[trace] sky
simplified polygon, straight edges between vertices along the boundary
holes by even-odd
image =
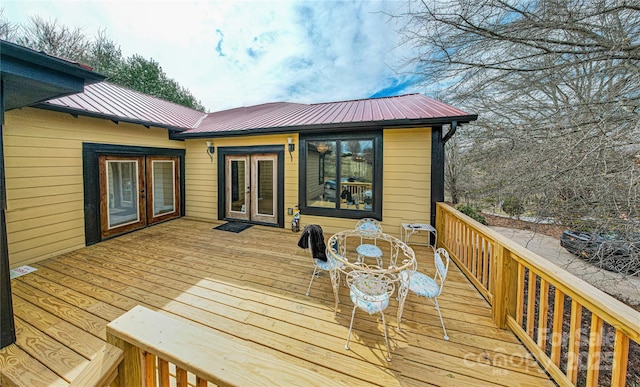
[[[53,1],[2,0],[3,17],[11,23],[27,23],[30,16],[38,16],[72,28],[81,27],[86,35],[93,37],[103,28],[108,38],[120,45],[123,58],[136,54],[158,62],[167,76],[188,89],[210,111],[275,102],[317,103],[424,92],[418,76],[402,65],[411,55],[411,48],[400,44],[399,25],[384,12],[396,12],[406,5],[406,0],[390,1],[166,1],[131,0],[127,1],[91,0],[78,1],[62,0]]]

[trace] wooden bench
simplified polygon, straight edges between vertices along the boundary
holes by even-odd
[[[186,385],[189,372],[196,377],[196,386],[206,386],[208,381],[220,386],[232,385],[335,385],[340,383],[277,357],[223,337],[212,330],[182,321],[140,306],[137,306],[107,325],[107,341],[124,350],[124,359],[118,370],[117,384],[121,387],[148,385],[168,386],[170,383],[169,364],[176,365],[175,386]]]
[[[123,350],[104,342],[104,346],[76,377],[69,383],[59,376],[57,380],[48,379],[39,372],[45,372],[51,374],[51,371],[45,368],[27,353],[19,349],[17,345],[13,344],[3,349],[1,355],[0,367],[2,371],[0,377],[0,386],[4,387],[53,384],[83,387],[94,386],[108,386],[117,378],[118,366],[123,361]]]

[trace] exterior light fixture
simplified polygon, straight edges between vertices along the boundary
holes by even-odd
[[[293,139],[292,137],[288,137],[287,139],[288,145],[288,153],[289,151],[291,161],[293,161],[293,157],[292,153],[295,149],[295,144],[293,144]]]
[[[323,155],[328,151],[328,145],[325,143],[321,143],[317,145],[316,148],[319,153]]]
[[[211,160],[211,163],[213,160],[213,156],[212,156],[215,152],[215,148],[212,142],[210,141],[206,141],[207,149],[206,151],[209,156]]]

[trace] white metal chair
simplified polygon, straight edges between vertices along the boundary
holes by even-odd
[[[371,314],[380,313],[382,319],[387,353],[386,360],[391,362],[391,357],[386,324],[383,311],[387,308],[391,296],[395,290],[394,280],[389,275],[367,271],[359,270],[355,270],[348,273],[346,280],[350,290],[350,297],[354,305],[345,349],[349,350],[350,339],[355,313],[358,308]]]
[[[442,292],[443,286],[447,275],[450,259],[448,252],[443,248],[438,248],[434,253],[434,261],[436,272],[433,278],[421,272],[417,271],[417,265],[410,269],[404,270],[399,275],[400,285],[399,283],[398,297],[399,303],[397,320],[399,332],[401,329],[401,322],[404,305],[407,295],[409,291],[421,296],[433,299],[435,307],[438,312],[444,333],[444,339],[449,340],[437,298]]]
[[[355,249],[358,254],[358,262],[364,263],[364,257],[375,258],[377,263],[378,267],[382,267],[382,251],[377,245],[377,237],[383,232],[380,223],[376,219],[370,218],[362,218],[356,224],[355,229],[361,238],[361,244]],[[374,244],[364,243],[365,238],[373,240]]]
[[[334,258],[327,251],[326,254],[327,260],[325,261],[314,256],[314,250],[312,247],[312,235],[308,234],[308,244],[311,257],[314,264],[314,268],[306,294],[308,297],[310,294],[310,289],[315,278],[321,271],[325,271],[329,272],[333,289],[335,302],[334,311],[337,315],[337,308],[339,301],[338,292],[338,288],[340,281],[340,273],[339,269],[343,267],[343,263]],[[317,227],[321,230],[320,226]]]
[[[362,218],[356,223],[355,230],[364,237],[375,239],[376,235],[383,232],[382,227],[379,221],[375,219],[371,218]]]

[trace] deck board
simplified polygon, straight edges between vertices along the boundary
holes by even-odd
[[[384,360],[384,342],[381,320],[357,311],[350,351],[344,349],[352,308],[347,289],[341,286],[339,314],[333,313],[333,296],[328,275],[324,273],[314,281],[310,296],[305,295],[312,269],[308,252],[297,247],[298,234],[282,229],[255,226],[237,234],[212,229],[216,224],[184,219],[177,219],[46,260],[34,265],[39,270],[12,281],[15,314],[18,322],[19,343],[0,351],[0,363],[5,376],[20,379],[15,367],[47,367],[43,381],[31,381],[34,386],[52,384],[57,374],[61,386],[69,383],[65,381],[82,370],[73,366],[90,360],[104,344],[106,324],[138,304],[216,331],[220,335],[313,370],[344,385],[554,385],[512,333],[494,327],[489,306],[458,269],[452,265],[440,303],[451,341],[444,341],[438,314],[430,301],[409,295],[403,316],[402,331],[397,331],[395,301],[386,311],[393,362]],[[429,248],[415,247],[420,269],[429,273],[433,264]]]

